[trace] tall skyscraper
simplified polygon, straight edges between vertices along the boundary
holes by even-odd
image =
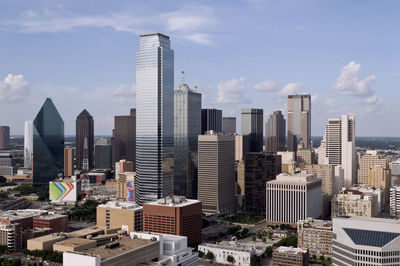
[[[76,148],[72,147],[67,147],[69,148],[64,148],[64,177],[69,177],[73,176],[76,169]]]
[[[201,133],[204,134],[206,132],[211,130],[217,132],[222,132],[222,110],[214,109],[202,109],[201,112]]]
[[[0,149],[7,149],[9,147],[10,141],[10,128],[7,126],[0,126]]]
[[[114,121],[114,126],[112,142],[112,156],[113,154],[112,163],[113,165],[123,159],[133,162],[135,168],[136,160],[136,109],[130,109],[130,115],[120,116],[115,116]]]
[[[307,94],[303,95],[288,95],[288,113],[287,117],[288,121],[287,134],[287,147],[289,151],[297,151],[298,145],[302,146],[303,148],[307,148],[311,147],[311,95]]]
[[[188,198],[193,199],[197,198],[197,168],[198,164],[197,155],[198,137],[201,133],[201,95],[188,87],[182,76],[182,82],[178,87],[174,89],[174,139],[175,157],[173,186],[174,186],[174,195],[186,196]]]
[[[51,99],[47,98],[33,122],[33,184],[46,184],[58,177],[59,174],[63,172],[64,137],[64,123],[60,115]]]
[[[266,124],[265,139],[266,151],[276,153],[279,151],[286,151],[286,121],[281,111],[274,111],[270,116]]]
[[[359,168],[357,174],[357,183],[360,184],[368,184],[368,173],[370,169],[377,165],[378,165],[383,168],[389,169],[389,163],[387,158],[383,158],[374,151],[368,151],[365,155],[361,157],[358,163],[359,163]]]
[[[31,169],[32,167],[33,146],[33,126],[32,121],[25,121],[24,132],[24,167],[27,168]]]
[[[94,123],[93,118],[85,108],[78,116],[76,120],[76,154],[77,162],[76,160],[77,169],[82,170],[91,170],[94,166]]]
[[[241,135],[249,135],[249,139],[250,143],[249,150],[251,152],[258,152],[263,151],[263,109],[242,109],[241,114]]]
[[[98,169],[111,169],[112,167],[112,148],[110,144],[96,144],[95,147],[95,168]]]
[[[225,213],[233,211],[236,205],[235,196],[235,167],[234,163],[235,149],[235,136],[219,134],[209,132],[207,135],[198,135],[198,143],[198,198],[202,203],[203,212],[210,214]]]
[[[137,53],[136,70],[137,105],[137,132],[136,169],[137,175],[135,180],[136,192],[135,196],[138,203],[142,204],[147,201],[153,201],[159,198],[172,194],[173,165],[174,119],[173,115],[174,101],[174,52],[170,47],[170,40],[168,36],[158,33],[150,34],[141,35],[139,49]]]
[[[355,143],[355,121],[354,116],[342,115],[342,117],[337,119],[329,119],[326,125],[325,133],[319,149],[319,163],[338,165],[342,166],[344,173],[344,186],[349,189],[357,180],[357,163]]]
[[[236,132],[236,117],[223,117],[222,120],[222,132],[228,134],[235,134]]]

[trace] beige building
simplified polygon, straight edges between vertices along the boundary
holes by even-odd
[[[357,190],[353,190],[345,189],[340,193],[335,195],[332,199],[332,217],[345,216],[352,216],[375,217],[378,215],[377,204],[378,199],[376,195],[371,193],[363,193]]]
[[[70,177],[74,175],[74,172],[76,168],[76,149],[74,148],[64,148],[64,176],[66,177]]]
[[[83,238],[68,238],[53,244],[53,249],[54,251],[63,252],[70,252],[83,251],[97,246],[97,244],[96,240],[89,239]]]
[[[11,252],[15,252],[20,251],[23,245],[22,233],[20,224],[19,223],[7,224],[0,222],[0,246],[6,246],[8,251]]]
[[[341,190],[341,182],[337,182],[335,176],[335,166],[333,165],[321,165],[314,164],[310,165],[305,165],[305,170],[307,174],[313,174],[318,178],[322,180],[322,191],[328,194],[329,197],[332,197],[333,195]]]
[[[243,160],[242,160],[237,163],[237,183],[238,187],[237,194],[240,195],[244,195],[245,193],[244,189],[245,175],[245,164]]]
[[[136,172],[124,172],[117,174],[117,197],[119,200],[130,201],[135,201],[134,186],[134,181],[136,176]]]
[[[30,250],[50,250],[53,248],[53,244],[67,238],[67,235],[64,233],[54,233],[35,238],[29,239],[27,242],[27,249]]]
[[[294,174],[296,168],[295,153],[296,152],[291,151],[287,151],[285,152],[277,152],[277,154],[281,156],[281,161],[282,165],[281,170],[282,173]]]
[[[360,184],[369,184],[368,178],[369,174],[369,170],[375,166],[381,166],[379,167],[384,168],[388,169],[389,167],[388,159],[382,157],[376,154],[376,151],[367,151],[367,153],[359,159],[359,167],[357,175],[357,183]]]
[[[272,259],[273,263],[273,265],[280,266],[280,265],[285,266],[304,266],[309,265],[309,254],[307,250],[305,250],[298,248],[282,246],[280,246],[273,251]]]
[[[216,134],[208,131],[207,135],[198,135],[198,198],[202,203],[203,212],[210,214],[225,213],[233,211],[236,207],[235,186],[235,135],[230,135]]]
[[[111,201],[104,204],[100,204],[97,208],[96,222],[97,226],[119,227],[125,230],[129,233],[135,231],[141,231],[143,222],[142,213],[143,208],[135,203],[129,202],[123,202]]]
[[[249,136],[247,135],[235,135],[235,161],[239,161],[244,160],[244,156],[248,151],[249,153]]]
[[[309,250],[310,255],[315,255],[318,257],[322,255],[326,257],[332,257],[333,229],[331,221],[319,220],[311,218],[307,218],[306,220],[301,220],[297,222],[297,231],[298,247],[304,250]]]
[[[302,95],[288,95],[287,118],[287,147],[289,151],[297,151],[297,147],[301,146],[305,148],[309,148],[311,144],[310,139],[311,141],[311,95],[307,94]]]
[[[390,196],[389,198],[391,182],[390,177],[390,171],[386,168],[384,168],[379,165],[375,165],[369,169],[368,172],[368,186],[372,186],[376,188],[384,188],[385,192],[385,207],[389,202]]]
[[[296,158],[297,166],[301,169],[305,169],[303,168],[307,165],[311,165],[313,162],[313,152],[311,148],[307,149],[303,148],[304,149],[298,149],[297,151]]]

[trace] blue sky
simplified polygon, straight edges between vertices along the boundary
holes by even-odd
[[[27,1],[2,0],[0,4],[0,125],[10,125],[12,134],[22,134],[24,121],[33,119],[47,96],[52,98],[64,120],[66,134],[74,134],[76,117],[84,107],[93,115],[95,122],[95,134],[111,135],[114,115],[128,114],[130,108],[135,106],[135,54],[138,49],[139,33],[160,32],[171,36],[171,45],[175,52],[175,84],[179,83],[181,70],[185,71],[185,78],[190,87],[197,85],[203,96],[203,106],[221,108],[225,116],[237,115],[239,128],[240,109],[245,107],[264,108],[264,120],[275,110],[282,110],[286,113],[286,96],[291,93],[310,93],[312,97],[312,135],[322,135],[327,119],[346,113],[356,115],[356,136],[399,136],[400,124],[393,121],[398,112],[400,104],[399,82],[400,78],[400,37],[398,29],[400,25],[400,1],[323,1],[317,0],[299,1],[291,0],[269,1],[258,0],[240,1],[225,0],[211,1],[105,1],[50,0]]]

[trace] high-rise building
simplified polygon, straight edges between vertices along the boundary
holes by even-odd
[[[131,202],[126,202],[110,201],[106,203],[97,206],[96,215],[96,225],[106,227],[119,228],[121,227],[127,231],[128,233],[136,231],[142,231],[142,225],[143,223],[142,218],[143,212],[143,208],[135,203]]]
[[[337,193],[342,189],[343,183],[340,179],[340,177],[335,176],[335,166],[333,165],[324,165],[315,164],[311,165],[306,165],[305,167],[305,171],[309,174],[313,174],[318,178],[322,180],[322,191],[328,194],[330,197]]]
[[[178,87],[174,89],[174,144],[175,154],[174,167],[173,190],[175,195],[181,195],[191,199],[197,198],[197,159],[198,137],[201,133],[201,94],[197,93],[186,84],[182,76],[182,82]]]
[[[136,163],[136,109],[130,109],[130,115],[120,116],[114,116],[114,126],[112,142],[112,147],[113,151],[112,158],[113,166],[117,162],[123,159],[134,162],[134,166]]]
[[[0,153],[0,176],[13,176],[14,171],[13,169],[13,165],[12,163],[13,157],[11,153]]]
[[[398,160],[390,163],[391,175],[391,186],[400,186],[400,160]]]
[[[386,168],[382,167],[379,165],[375,165],[369,169],[368,172],[368,181],[367,185],[377,188],[384,188],[385,194],[385,198],[384,203],[385,201],[385,207],[389,202],[389,196],[391,183],[390,176],[390,171]]]
[[[242,109],[241,114],[241,135],[249,135],[249,152],[258,152],[263,151],[263,109]]]
[[[201,112],[201,133],[204,134],[206,132],[211,130],[215,132],[222,132],[222,110],[214,109],[202,109]]]
[[[377,198],[376,205],[377,215],[378,215],[385,210],[386,203],[385,200],[385,192],[384,188],[377,188],[375,187],[362,184],[355,186],[350,188],[350,190],[354,190],[367,194],[375,194]]]
[[[143,204],[143,231],[148,232],[186,236],[188,245],[199,245],[202,241],[201,233],[202,229],[202,201],[186,199],[186,197],[172,196],[170,197],[162,198],[156,201]]]
[[[72,147],[67,147],[69,148],[64,148],[64,177],[69,177],[73,176],[76,169],[76,148]]]
[[[78,116],[76,120],[76,165],[78,170],[84,170],[88,171],[94,167],[94,123],[93,118],[85,108]]]
[[[236,117],[223,117],[222,120],[222,132],[226,134],[235,134],[236,132]]]
[[[136,200],[140,205],[147,201],[153,201],[165,196],[172,194],[173,190],[172,181],[173,177],[174,137],[174,110],[174,52],[170,47],[170,40],[168,36],[158,33],[150,34],[141,35],[139,49],[137,53],[136,68],[136,77],[137,99],[136,103],[137,111],[137,130],[136,171],[137,175],[135,180],[136,192]]]
[[[297,165],[300,169],[304,169],[305,166],[313,164],[313,160],[314,154],[312,149],[310,148],[301,148],[303,149],[298,149],[296,155],[296,159]]]
[[[229,135],[217,134],[209,131],[207,135],[198,135],[198,199],[203,203],[203,212],[213,214],[222,213],[226,213],[234,210],[236,204],[235,195],[235,164],[234,159],[235,139],[235,135]]]
[[[333,244],[332,261],[334,265],[400,265],[400,220],[378,218],[356,217],[339,217],[333,219],[333,235],[334,233]]]
[[[7,126],[0,126],[0,149],[7,149],[9,147],[10,143],[10,128]]]
[[[375,217],[379,214],[378,211],[378,199],[376,194],[370,193],[364,193],[360,191],[356,190],[345,189],[340,193],[334,195],[332,199],[332,217],[345,216],[354,216]]]
[[[95,168],[98,169],[111,169],[112,167],[112,146],[108,144],[96,144],[95,147]]]
[[[318,218],[322,216],[322,199],[321,180],[317,178],[312,174],[305,174],[301,173],[290,175],[284,173],[277,176],[275,180],[269,181],[267,182],[266,209],[266,218],[267,224],[289,224],[293,226],[297,225],[297,220],[303,220],[307,218]]]
[[[250,145],[249,140],[249,136],[247,135],[235,135],[235,161],[237,162],[243,160],[246,153],[248,153],[250,148],[249,145]]]
[[[305,220],[299,220],[297,223],[297,237],[298,241],[297,246],[304,250],[309,250],[310,255],[315,255],[318,257],[320,256],[331,257],[332,255],[333,229],[331,221],[320,220],[309,218]]]
[[[277,152],[277,154],[281,156],[282,168],[281,166],[282,172],[283,173],[295,174],[294,173],[296,168],[295,153],[296,152],[291,151],[288,151],[284,152]]]
[[[47,98],[33,122],[33,180],[34,184],[47,184],[52,180],[58,177],[59,174],[63,172],[64,138],[64,123],[60,115],[51,99]]]
[[[265,214],[266,208],[266,200],[265,202],[266,194],[266,182],[275,179],[277,175],[281,173],[281,156],[272,153],[266,152],[250,152],[245,155],[245,161],[244,159],[245,167],[244,190],[245,208],[247,212],[257,214]]]
[[[378,165],[384,168],[388,169],[389,167],[389,163],[387,158],[382,158],[382,157],[378,155],[376,151],[368,151],[365,155],[361,157],[358,163],[359,163],[359,168],[357,174],[357,183],[360,184],[368,184],[368,171],[376,165]]]
[[[390,188],[390,215],[393,217],[400,218],[400,186],[394,186]]]
[[[341,165],[344,171],[344,185],[347,189],[357,182],[357,163],[355,143],[355,121],[354,116],[342,115],[342,117],[338,119],[329,119],[326,125],[325,133],[319,149],[319,163],[331,164],[336,165]]]
[[[287,147],[289,151],[294,151],[296,152],[299,145],[304,148],[308,148],[311,147],[311,95],[307,94],[303,95],[288,95],[288,113],[287,117],[288,121],[287,132]]]
[[[279,151],[286,151],[286,121],[281,111],[274,111],[270,116],[266,124],[265,139],[266,151],[276,153]]]
[[[33,146],[33,126],[32,121],[25,121],[24,130],[24,167],[27,168],[31,169],[32,167]]]

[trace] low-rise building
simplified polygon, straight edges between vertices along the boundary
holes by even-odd
[[[385,210],[385,204],[386,206],[385,200],[386,196],[385,195],[385,190],[383,187],[379,187],[377,188],[363,184],[361,184],[350,188],[350,190],[356,190],[363,193],[368,194],[372,194],[376,195],[377,199],[376,206],[377,212],[377,216]]]
[[[222,243],[216,244],[204,243],[198,246],[198,250],[206,254],[209,252],[213,253],[214,257],[214,262],[224,264],[243,265],[251,265],[251,257],[256,254],[256,250],[253,247],[239,244]],[[228,262],[228,256],[233,256],[233,262]]]
[[[19,251],[23,247],[22,238],[22,233],[21,228],[19,223],[8,224],[0,223],[0,246],[6,246],[8,251],[11,252],[15,252]]]
[[[298,221],[297,226],[297,231],[298,247],[304,250],[309,250],[310,255],[315,255],[318,257],[322,255],[326,257],[331,257],[332,253],[333,229],[331,221],[320,220],[309,218],[307,219]]]
[[[56,251],[63,252],[67,252],[84,251],[91,248],[97,247],[97,243],[96,240],[84,238],[68,238],[57,242],[53,244],[53,250]]]
[[[52,250],[53,248],[53,244],[67,238],[67,235],[64,233],[54,233],[35,238],[29,239],[27,242],[27,249],[30,250]]]
[[[120,227],[127,231],[129,233],[135,231],[141,231],[143,222],[142,223],[143,207],[131,202],[126,202],[110,201],[106,203],[99,205],[97,208],[96,222],[97,226]]]
[[[68,230],[68,217],[67,215],[55,214],[45,214],[47,215],[43,215],[36,217],[33,218],[33,228],[50,228],[52,233],[61,232],[67,232]]]
[[[6,211],[11,210],[24,209],[30,206],[31,204],[32,203],[28,200],[24,198],[2,198],[0,202],[0,211]]]
[[[307,250],[304,250],[300,248],[289,247],[283,246],[279,247],[273,251],[272,259],[273,261],[273,265],[280,266],[304,266],[309,265],[309,254]]]
[[[336,195],[332,199],[332,217],[343,216],[353,216],[376,217],[378,213],[377,207],[378,205],[377,195],[370,193],[363,193],[357,190],[344,189],[342,192]]]

